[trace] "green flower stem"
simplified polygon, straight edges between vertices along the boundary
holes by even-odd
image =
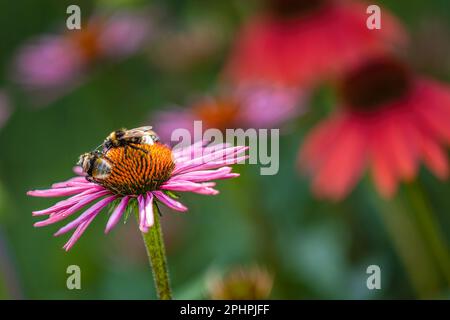
[[[153,205],[154,211],[154,224],[147,233],[142,233],[143,238],[151,267],[152,268],[155,285],[159,300],[172,300],[172,295],[170,285],[166,256],[160,220],[159,210],[156,204]]]
[[[436,268],[429,253],[413,216],[404,210],[404,207],[395,200],[387,201],[383,201],[378,198],[376,202],[379,206],[379,211],[388,233],[392,240],[398,255],[401,260],[413,287],[419,298],[425,299],[433,298],[438,294],[440,285],[440,279]]]
[[[450,255],[448,246],[445,241],[445,239],[435,219],[430,206],[427,202],[423,190],[417,182],[413,182],[407,185],[408,200],[412,203],[417,222],[434,258],[448,285],[450,285]]]

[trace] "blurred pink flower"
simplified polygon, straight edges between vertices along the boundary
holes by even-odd
[[[391,197],[396,191],[399,181],[410,181],[415,178],[421,160],[438,178],[447,179],[449,171],[447,154],[443,146],[450,144],[450,87],[431,80],[416,76],[395,59],[384,57],[369,61],[349,73],[343,81],[341,89],[343,105],[326,120],[322,122],[307,135],[300,153],[300,166],[312,176],[313,190],[317,196],[339,200],[343,198],[354,188],[366,167],[371,169],[374,181],[379,193],[385,197]]]
[[[58,35],[43,35],[26,43],[17,53],[13,71],[13,78],[28,90],[38,94],[43,94],[47,98],[52,99],[69,91],[80,82],[95,62],[103,60],[123,58],[136,52],[144,43],[149,33],[148,17],[142,13],[128,12],[122,12],[108,17],[99,15],[92,17],[86,25],[82,26],[81,30],[68,30]]]
[[[109,232],[119,221],[132,202],[137,201],[139,216],[139,229],[143,232],[147,232],[153,225],[154,220],[153,203],[157,201],[176,211],[185,212],[188,208],[179,202],[173,192],[190,192],[207,195],[215,195],[219,192],[213,188],[216,184],[211,180],[217,180],[233,178],[240,175],[232,172],[232,168],[228,166],[246,159],[245,152],[247,147],[234,147],[224,144],[211,146],[202,141],[187,147],[174,150],[158,142],[151,145],[141,145],[139,150],[130,148],[125,152],[123,147],[111,148],[105,155],[111,165],[110,174],[105,178],[89,181],[83,176],[75,177],[64,182],[56,183],[50,189],[29,191],[28,195],[38,197],[57,197],[70,196],[70,198],[60,201],[50,208],[33,212],[34,216],[48,216],[48,219],[35,223],[36,227],[46,226],[66,219],[71,215],[93,202],[98,201],[78,217],[56,232],[56,236],[75,230],[69,241],[65,244],[64,249],[69,250],[81,236],[88,226],[101,211],[114,201],[118,202],[108,221],[105,232]],[[146,158],[142,156],[142,149],[149,151]],[[77,172],[81,175],[81,168],[77,167]]]
[[[315,85],[317,81],[327,79],[358,63],[362,59],[387,51],[391,51],[394,45],[404,44],[406,40],[406,35],[401,25],[389,13],[385,8],[382,12],[382,28],[378,30],[369,30],[366,26],[366,21],[369,16],[366,12],[368,5],[354,1],[338,0],[269,0],[269,9],[263,14],[252,18],[244,24],[236,39],[225,73],[226,77],[233,82],[261,80],[280,82],[289,85],[309,87]]]
[[[112,58],[122,58],[133,54],[140,49],[145,42],[151,35],[151,27],[148,15],[142,13],[126,12],[121,12],[112,16],[105,22],[99,35],[99,47],[104,56]]]
[[[85,66],[85,62],[82,55],[79,54],[77,46],[72,41],[62,36],[45,36],[32,41],[22,47],[16,58],[16,71],[15,79],[28,89],[35,90],[57,89],[66,87],[69,83],[73,81],[81,74],[82,70]]]
[[[190,108],[176,107],[171,107],[170,110],[165,110],[157,112],[151,116],[151,122],[158,125],[158,132],[159,136],[163,142],[172,145],[177,141],[171,141],[171,137],[173,132],[177,129],[185,129],[192,133],[194,130],[194,121],[198,120],[195,115]]]
[[[152,119],[153,122],[158,124],[161,138],[167,143],[169,143],[173,131],[181,128],[186,129],[192,132],[194,121],[202,121],[202,129],[216,128],[223,131],[227,129],[244,128],[277,128],[290,120],[304,112],[304,94],[297,89],[276,85],[264,83],[243,83],[228,92],[217,97],[206,97],[198,101],[187,108],[174,108],[156,113]]]
[[[237,101],[240,101],[239,120],[245,127],[266,128],[276,128],[291,119],[302,114],[305,110],[305,94],[300,91],[301,90],[273,84],[272,85],[262,84],[247,84],[243,83],[237,87],[235,94]]]

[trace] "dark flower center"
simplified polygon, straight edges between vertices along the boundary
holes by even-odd
[[[348,74],[344,79],[340,88],[340,92],[346,106],[355,111],[373,111],[383,107],[389,103],[404,96],[410,87],[411,81],[411,77],[408,68],[398,61],[392,58],[378,58],[364,64]]]
[[[228,99],[218,98],[219,99],[207,100],[203,101],[193,106],[193,112],[197,118],[203,121],[206,128],[213,128],[218,129],[224,131],[228,128],[233,128],[238,124],[236,124],[239,108],[238,103],[232,99]]]
[[[99,37],[100,27],[96,24],[84,26],[81,30],[70,31],[68,34],[69,40],[73,41],[72,42],[81,53],[83,58],[88,62],[93,60],[98,57],[100,49],[99,46]]]
[[[277,16],[281,18],[292,18],[297,17],[308,14],[322,7],[322,5],[326,4],[330,0],[269,0],[267,5],[270,12]]]
[[[170,148],[160,143],[156,143],[152,145],[142,144],[135,144],[128,146],[111,148],[106,154],[107,159],[111,165],[111,173],[100,183],[106,188],[117,194],[126,195],[137,195],[144,194],[149,191],[157,190],[161,185],[169,179],[175,166]]]

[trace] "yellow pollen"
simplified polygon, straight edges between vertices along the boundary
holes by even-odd
[[[101,183],[102,185],[115,193],[123,195],[134,195],[145,194],[146,192],[158,189],[163,183],[169,179],[175,166],[172,157],[172,152],[170,148],[160,143],[156,143],[152,145],[142,144],[132,144],[122,147],[116,147],[112,148],[106,152],[105,156],[111,165],[111,173]]]

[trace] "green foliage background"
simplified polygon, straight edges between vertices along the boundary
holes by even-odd
[[[0,2],[0,85],[12,91],[15,108],[12,118],[0,132],[0,234],[3,264],[13,267],[7,272],[0,268],[0,298],[58,299],[154,299],[153,283],[141,240],[133,218],[124,225],[119,225],[107,236],[103,231],[107,218],[106,214],[100,215],[73,249],[67,253],[61,249],[66,237],[52,237],[58,226],[35,229],[31,211],[50,206],[55,200],[26,197],[27,190],[45,187],[72,176],[71,169],[80,154],[95,147],[110,131],[119,127],[134,127],[151,121],[150,112],[174,103],[185,104],[191,96],[213,90],[230,45],[230,37],[226,38],[221,51],[186,71],[169,72],[152,63],[145,52],[118,64],[100,66],[82,86],[45,108],[35,108],[24,92],[7,81],[12,59],[18,47],[29,38],[52,30],[66,22],[66,6],[75,2],[45,0],[39,1],[24,0]],[[333,96],[325,89],[316,93],[310,113],[298,122],[293,131],[281,138],[280,173],[275,176],[260,176],[258,166],[236,167],[243,177],[219,184],[220,195],[213,197],[186,195],[182,197],[191,210],[185,214],[177,214],[165,209],[162,222],[166,232],[169,265],[176,298],[205,298],[205,284],[211,272],[256,263],[266,267],[276,276],[272,298],[321,298],[344,299],[417,298],[404,267],[380,216],[382,210],[392,210],[393,203],[383,204],[374,191],[369,178],[365,178],[347,200],[337,204],[314,199],[310,194],[308,180],[297,173],[295,166],[297,151],[304,135],[332,106]],[[165,10],[166,23],[181,31],[187,25],[205,19],[216,21],[231,36],[256,2],[175,0],[161,1],[148,2]],[[449,34],[450,2],[444,0],[386,1],[381,2],[404,21],[413,35],[413,49],[417,44],[414,40],[423,24],[441,21]],[[423,169],[418,180],[434,212],[439,225],[449,244],[450,226],[450,184],[439,181]],[[423,59],[412,49],[410,54],[419,70],[445,81],[450,81],[450,69]],[[366,267],[371,264],[381,265],[383,275],[382,290],[369,291],[366,287]],[[80,265],[82,272],[82,290],[69,291],[66,287],[66,267],[73,264]],[[86,18],[96,5],[107,6],[141,5],[142,1],[78,1]],[[406,208],[407,215],[414,211],[414,202],[409,193],[402,190],[394,202]],[[437,297],[449,298],[448,286],[442,279]],[[448,47],[450,37],[436,42]]]

